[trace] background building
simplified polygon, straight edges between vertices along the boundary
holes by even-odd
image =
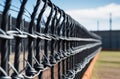
[[[102,46],[104,50],[120,50],[120,31],[116,30],[111,30],[113,31],[92,31],[95,33],[101,36],[102,38]]]

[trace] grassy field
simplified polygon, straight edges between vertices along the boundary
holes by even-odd
[[[120,51],[102,51],[99,55],[99,57],[95,64],[95,65],[93,70],[92,79],[120,79]]]

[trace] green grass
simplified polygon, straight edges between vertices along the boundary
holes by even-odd
[[[102,51],[99,55],[98,59],[95,64],[93,71],[92,79],[112,79],[112,78],[116,79],[120,78],[120,76],[115,78],[114,77],[114,76],[119,75],[120,75],[120,51]]]

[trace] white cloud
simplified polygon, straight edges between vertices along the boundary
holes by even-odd
[[[96,8],[88,9],[72,10],[69,10],[65,12],[67,13],[73,17],[73,18],[78,19],[78,18],[85,19],[83,18],[90,19],[94,19],[99,18],[104,19],[108,18],[109,14],[109,13],[113,13],[112,14],[114,18],[119,17],[120,17],[120,5],[112,3],[111,4],[104,6]]]
[[[95,28],[97,24],[96,25],[97,20],[102,21],[100,22],[101,24],[99,25],[105,26],[101,28],[104,29],[106,29],[106,26],[108,30],[109,28],[108,29],[109,23],[108,24],[109,20],[109,14],[112,13],[112,17],[114,20],[114,21],[119,19],[120,20],[120,5],[118,4],[112,3],[104,6],[103,6],[95,8],[87,9],[82,9],[78,10],[80,9],[74,10],[69,10],[65,12],[70,15],[76,20],[82,24],[86,26],[87,26],[87,28],[91,30],[92,29],[93,30],[94,29],[98,29],[96,28]],[[120,22],[118,23],[116,23],[120,25]],[[116,24],[113,23],[113,25],[117,25]],[[115,26],[117,27],[119,26]],[[94,28],[91,28],[92,27]],[[119,28],[120,30],[120,27]]]

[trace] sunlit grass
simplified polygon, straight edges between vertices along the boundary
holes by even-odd
[[[115,76],[116,75],[120,75],[119,72],[120,74],[119,70],[120,72],[120,51],[102,51],[99,55],[99,57],[96,63],[95,64],[93,71],[92,79],[108,79],[109,75],[111,78],[112,79],[112,75]],[[113,73],[108,73],[111,72]],[[105,77],[107,78],[102,78]],[[114,76],[113,78],[115,79]]]

